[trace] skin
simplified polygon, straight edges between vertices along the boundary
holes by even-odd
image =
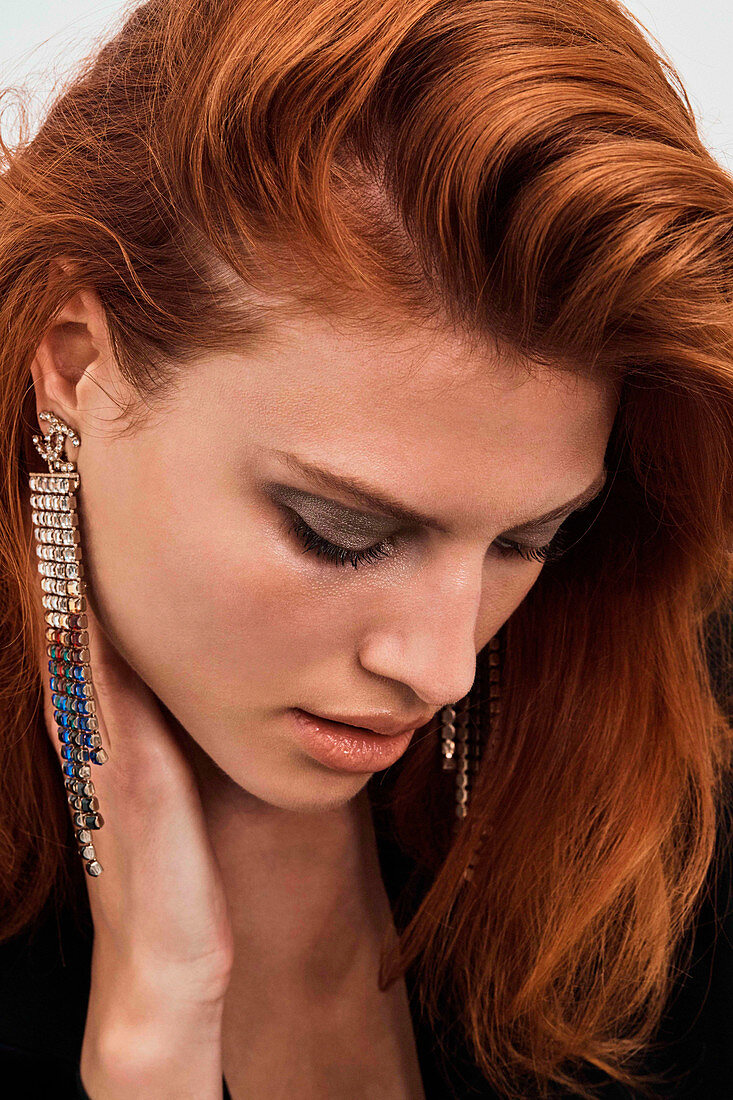
[[[416,1072],[404,987],[374,993],[379,944],[391,917],[379,871],[365,788],[369,775],[335,771],[313,760],[299,745],[287,711],[295,706],[321,714],[377,713],[425,723],[443,704],[463,698],[474,682],[476,654],[515,610],[539,576],[542,564],[500,552],[497,542],[520,523],[567,502],[598,478],[617,407],[617,391],[609,381],[540,369],[530,378],[499,348],[470,346],[454,334],[406,325],[400,336],[381,334],[305,312],[282,319],[272,340],[254,356],[209,354],[181,373],[171,398],[128,437],[119,435],[119,403],[134,397],[116,368],[96,293],[84,289],[68,302],[40,345],[33,366],[38,411],[50,408],[75,428],[83,440],[77,456],[86,576],[98,621],[109,642],[164,707],[196,780],[232,923],[235,959],[224,1015],[222,1057],[232,1093],[278,1096],[294,1088],[284,1051],[298,1048],[318,1083],[312,1095],[356,1095],[365,1067],[352,1056],[355,1043],[372,1051],[374,1065],[404,1067],[407,1092],[374,1091],[371,1095],[417,1095]],[[412,529],[386,516],[358,515],[348,498],[321,489],[271,453],[276,448],[362,480],[440,521],[445,530]],[[308,524],[333,541],[359,548],[396,535],[395,554],[353,569],[304,551],[278,501],[277,482]],[[541,547],[561,525],[558,519],[524,542]],[[333,1068],[351,1061],[353,1078],[333,1077]]]

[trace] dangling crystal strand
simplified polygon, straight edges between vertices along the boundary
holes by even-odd
[[[468,768],[472,789],[475,778],[479,775],[481,762],[482,740],[480,726],[480,711],[478,707],[478,702],[471,693],[469,697],[470,705],[468,717]]]
[[[455,793],[456,797],[455,808],[456,818],[455,827],[467,815],[470,787],[468,741],[468,721],[467,698],[460,700],[457,712],[456,723],[457,767]]]
[[[456,746],[456,708],[451,705],[445,705],[441,711],[441,741],[442,763],[443,770],[452,771],[456,768],[455,752]]]
[[[490,734],[487,740],[486,751],[487,756],[492,760],[498,748],[498,726],[500,709],[501,689],[501,657],[500,640],[495,635],[489,646],[488,662],[489,668],[489,726]]]
[[[498,747],[498,728],[500,708],[501,682],[501,664],[502,656],[499,636],[495,635],[488,644],[488,652],[487,656],[489,675],[489,726],[485,749],[482,753],[479,746],[481,763],[493,761]],[[463,874],[463,880],[469,883],[473,880],[477,864],[488,836],[487,828],[482,827]]]
[[[96,878],[103,870],[97,860],[91,832],[104,824],[91,775],[90,762],[101,765],[108,759],[99,734],[89,660],[85,589],[76,510],[76,493],[80,479],[72,464],[58,460],[57,449],[44,439],[39,450],[49,462],[56,461],[60,468],[55,472],[29,475],[33,526],[41,580],[42,602],[45,611],[47,651],[51,693],[58,738],[62,745],[63,773],[68,802],[72,809],[75,833],[86,872]]]

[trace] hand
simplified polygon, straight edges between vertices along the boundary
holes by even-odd
[[[102,874],[86,877],[94,928],[92,979],[85,1043],[90,1035],[128,1035],[158,1030],[161,1044],[176,1046],[176,1028],[203,1041],[210,1021],[216,1021],[229,982],[233,958],[232,930],[217,862],[210,842],[195,777],[169,727],[157,698],[113,646],[89,608],[87,612],[92,682],[102,743],[109,758],[101,765],[89,764],[104,823],[91,834]],[[44,656],[44,712],[47,728],[62,766],[62,762]]]

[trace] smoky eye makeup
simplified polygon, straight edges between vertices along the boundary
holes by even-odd
[[[337,502],[286,485],[272,484],[266,486],[267,494],[275,504],[292,511],[324,537],[346,543],[355,550],[365,548],[397,533],[398,527],[394,519],[359,512]]]
[[[281,529],[305,551],[321,557],[327,566],[350,564],[355,568],[362,564],[374,564],[397,553],[405,535],[412,536],[421,531],[421,522],[435,527],[433,522],[417,515],[398,517],[359,510],[333,498],[316,495],[308,490],[283,483],[261,480],[260,487],[286,523]],[[589,490],[564,507],[556,509],[539,520],[511,530],[496,538],[489,549],[492,554],[511,563],[520,564],[524,562],[547,564],[565,555],[568,549],[578,543],[576,518],[588,519],[589,504],[600,499],[600,490],[588,500]]]

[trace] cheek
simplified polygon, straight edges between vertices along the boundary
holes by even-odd
[[[108,493],[94,512],[97,521],[84,533],[85,557],[93,602],[110,637],[125,658],[174,713],[201,712],[203,699],[208,708],[264,703],[292,694],[294,678],[330,653],[345,650],[348,617],[335,584],[326,591],[308,576],[312,571],[260,517],[240,505],[238,513],[223,504],[191,522],[189,507],[166,496],[154,503],[147,495],[145,510],[139,507],[140,496],[110,507]]]

